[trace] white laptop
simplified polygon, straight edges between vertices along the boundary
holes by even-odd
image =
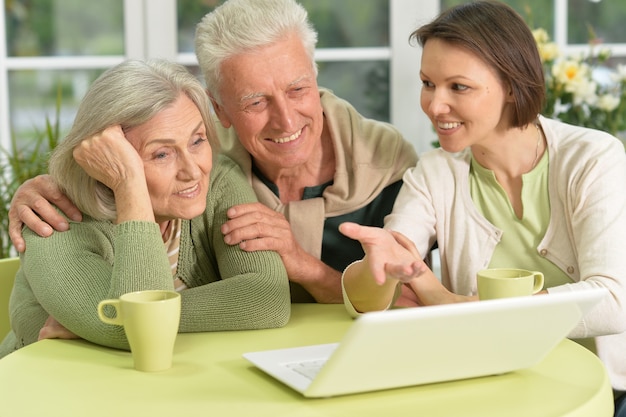
[[[609,293],[604,288],[592,290],[426,307],[399,309],[365,314],[356,319],[339,343],[246,353],[244,357],[265,372],[307,397],[326,397],[499,374],[527,368],[538,363],[569,334],[582,317]]]

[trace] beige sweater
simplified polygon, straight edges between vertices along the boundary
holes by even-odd
[[[335,147],[336,163],[336,170],[333,184],[324,191],[323,197],[290,202],[285,204],[260,180],[253,174],[251,156],[240,143],[233,128],[225,129],[218,125],[218,133],[222,146],[222,151],[240,165],[253,187],[258,198],[262,203],[276,211],[284,214],[290,223],[296,240],[307,252],[319,259],[321,254],[323,226],[325,218],[346,214],[364,207],[377,197],[384,188],[401,179],[405,171],[416,164],[417,156],[413,146],[403,138],[399,132],[389,124],[365,118],[361,115],[347,102],[337,97],[327,90],[320,89],[320,96],[326,123]]]

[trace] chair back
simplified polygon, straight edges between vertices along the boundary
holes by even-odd
[[[1,259],[0,260],[0,342],[8,334],[11,328],[10,326],[9,313],[9,300],[12,290],[16,273],[20,265],[20,261],[18,257]]]

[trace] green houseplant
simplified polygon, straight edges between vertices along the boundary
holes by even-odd
[[[34,140],[24,144],[18,144],[15,135],[11,135],[10,149],[0,148],[0,259],[15,256],[16,254],[9,237],[8,230],[9,221],[8,214],[13,196],[18,187],[25,181],[37,175],[46,173],[49,153],[55,148],[60,138],[60,130],[59,123],[61,94],[59,89],[57,96],[54,122],[51,122],[50,117],[46,117],[44,130],[35,132]]]

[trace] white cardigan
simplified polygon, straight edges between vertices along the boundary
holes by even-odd
[[[605,287],[612,296],[587,315],[569,335],[573,338],[595,337],[597,353],[607,367],[614,389],[626,390],[626,273],[626,154],[620,141],[606,133],[569,125],[541,117],[540,122],[546,135],[549,158],[549,191],[551,212],[550,223],[537,251],[565,272],[575,283],[549,288],[550,293],[582,290],[595,287]],[[420,253],[426,253],[434,242],[438,242],[441,259],[442,283],[456,294],[476,295],[476,272],[488,265],[502,232],[491,224],[478,212],[471,199],[468,179],[471,156],[469,148],[455,155],[438,149],[421,156],[417,166],[404,174],[404,185],[398,196],[392,213],[386,218],[385,228],[401,231],[415,242]]]

